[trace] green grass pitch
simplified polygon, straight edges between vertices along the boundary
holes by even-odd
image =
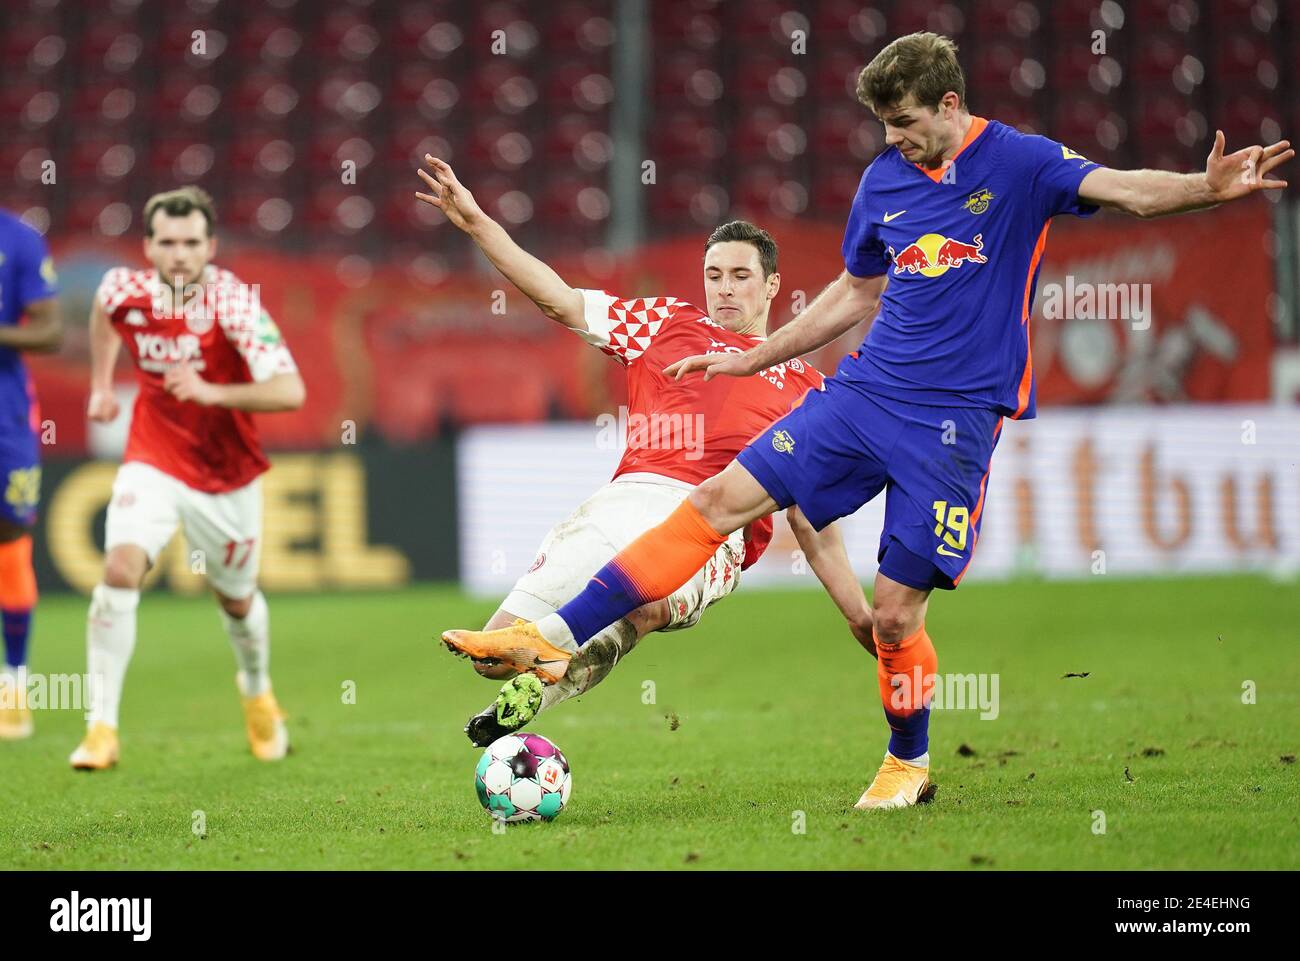
[[[887,739],[871,660],[843,630],[829,601],[818,592],[739,593],[712,610],[696,630],[648,638],[601,686],[529,725],[559,743],[571,761],[575,787],[569,808],[553,823],[524,824],[495,834],[471,787],[478,752],[463,739],[462,725],[496,690],[432,640],[442,628],[480,625],[493,608],[446,588],[418,588],[398,593],[271,597],[274,685],[289,718],[294,751],[282,764],[261,764],[248,755],[233,680],[233,661],[211,601],[148,595],[141,605],[139,641],[124,695],[121,765],[109,773],[73,773],[65,762],[83,727],[77,711],[39,711],[34,739],[0,745],[0,865],[23,869],[544,868],[1171,869],[1300,867],[1300,657],[1296,584],[1236,578],[977,584],[933,598],[928,623],[944,672],[998,674],[999,716],[983,721],[976,710],[934,711],[931,726],[932,775],[940,790],[933,805],[870,815],[851,809],[880,760]],[[32,670],[50,673],[84,671],[84,600],[49,596],[38,608]],[[1246,681],[1256,684],[1255,704],[1242,703]],[[346,683],[355,684],[355,704],[343,702]]]

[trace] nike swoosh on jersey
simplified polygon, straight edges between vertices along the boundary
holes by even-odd
[[[947,550],[943,544],[939,544],[936,549],[937,552],[945,556],[958,557],[962,556],[960,552]]]
[[[906,209],[893,214],[886,212],[883,217],[883,222],[888,223],[907,212]]]

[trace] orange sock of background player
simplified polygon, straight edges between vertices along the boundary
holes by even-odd
[[[918,630],[895,645],[886,645],[873,633],[878,655],[877,668],[879,689],[886,717],[891,729],[889,752],[901,760],[911,760],[928,753],[928,725],[932,693],[937,673],[937,654],[923,624]]]
[[[31,621],[31,614],[37,600],[37,587],[32,561],[32,541],[29,535],[14,540],[0,543],[0,616],[2,616],[5,647],[5,663],[12,668],[25,665]]]
[[[666,597],[686,583],[708,560],[726,540],[728,535],[717,533],[687,498],[662,523],[642,534],[595,574],[584,590],[557,612],[568,626],[577,644],[582,645],[606,627],[644,604]]]

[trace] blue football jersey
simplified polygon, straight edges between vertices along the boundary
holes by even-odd
[[[1033,418],[1035,409],[1029,318],[1049,224],[1056,214],[1092,215],[1099,208],[1079,201],[1078,185],[1097,165],[1065,146],[1041,136],[1027,135],[1000,123],[973,116],[969,132],[949,166],[933,172],[907,161],[895,147],[880,154],[864,173],[849,215],[842,251],[847,272],[858,277],[889,275],[880,310],[861,348],[842,363],[837,377],[868,392],[918,404],[983,407],[1012,418]]]
[[[19,324],[29,304],[55,296],[57,292],[57,278],[44,239],[35,230],[7,211],[0,210],[0,327]],[[0,422],[7,431],[29,426],[34,399],[27,372],[19,351],[0,346]]]

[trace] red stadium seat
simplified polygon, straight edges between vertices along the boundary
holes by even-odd
[[[1007,42],[995,42],[979,46],[976,53],[970,76],[975,89],[992,90],[1005,88],[1013,74],[1030,54],[1026,44]]]
[[[442,398],[450,403],[450,413],[457,424],[504,422],[522,423],[546,419],[548,396],[545,374],[511,343],[494,339],[476,342],[474,349],[456,353],[447,359],[453,360]]]
[[[856,51],[840,50],[819,58],[813,78],[814,95],[822,101],[831,103],[856,100],[856,84],[858,77],[866,63]]]
[[[571,112],[562,115],[549,122],[543,134],[542,155],[547,161],[561,164],[574,162],[574,152],[584,137],[602,131],[602,126],[596,123],[589,115]]]
[[[612,2],[576,2],[570,0],[556,5],[543,23],[543,42],[548,55],[555,54],[567,55],[598,52],[609,46],[613,39],[612,19],[613,13]]]
[[[1224,132],[1230,150],[1252,144],[1261,143],[1265,138],[1263,123],[1270,119],[1279,130],[1284,117],[1279,105],[1271,97],[1258,93],[1241,93],[1229,97],[1215,114],[1218,125]]]
[[[1085,153],[1096,143],[1099,125],[1107,119],[1114,120],[1118,115],[1114,114],[1109,101],[1099,100],[1069,100],[1062,103],[1058,102],[1051,131],[1053,138],[1070,145]]]
[[[1235,30],[1218,35],[1216,44],[1214,66],[1216,84],[1227,84],[1235,86],[1252,85],[1258,82],[1266,70],[1270,70],[1275,79],[1279,73],[1272,42],[1269,38],[1252,31]]]
[[[670,107],[686,103],[689,97],[691,79],[698,71],[716,69],[711,59],[696,52],[685,50],[674,50],[655,63],[653,74],[654,98],[656,104]]]
[[[792,124],[796,116],[794,112],[774,107],[759,107],[750,111],[741,118],[730,141],[728,155],[742,163],[751,161],[771,159],[772,139],[783,125]]]
[[[1031,35],[1041,28],[1041,14],[1038,6],[1021,0],[972,0],[968,22],[970,32],[978,37],[991,39],[1008,35],[1024,37]]]
[[[972,103],[971,108],[976,115],[997,120],[1011,127],[1030,133],[1046,133],[1048,125],[1032,100],[1010,94],[986,98],[981,98]]]
[[[1135,130],[1143,144],[1152,143],[1177,143],[1180,127],[1188,116],[1187,100],[1173,91],[1163,91],[1139,96]]]
[[[1049,4],[1040,5],[1050,9],[1053,21],[1056,25],[1058,37],[1073,30],[1081,30],[1092,26],[1097,4],[1094,0],[1054,0]]]
[[[111,206],[122,202],[119,191],[90,190],[76,193],[69,199],[60,224],[60,229],[87,233],[96,232],[102,213]]]
[[[959,40],[965,29],[965,17],[957,3],[943,3],[915,4],[904,3],[895,7],[890,23],[891,33],[896,36],[923,31],[933,31]]]
[[[1143,81],[1169,81],[1175,71],[1193,51],[1185,35],[1174,33],[1163,33],[1143,36],[1137,40],[1134,53],[1134,71],[1137,78]]]
[[[521,169],[532,161],[535,153],[532,140],[519,125],[505,120],[495,118],[477,126],[472,132],[468,147],[470,162],[477,167],[489,164],[497,170],[510,171]]]
[[[692,201],[706,184],[706,178],[701,172],[694,170],[675,171],[666,179],[657,183],[649,188],[647,210],[650,219],[657,224],[680,227],[691,222]]]
[[[650,131],[650,156],[661,164],[673,161],[698,161],[692,165],[709,164],[723,156],[727,143],[720,128],[708,113],[695,111],[673,111],[658,114]]]
[[[1205,158],[1209,150],[1202,151],[1194,147],[1184,147],[1177,144],[1144,144],[1139,148],[1137,165],[1144,168],[1169,170],[1176,172],[1198,172],[1204,170]]]
[[[1200,19],[1202,13],[1198,0],[1136,0],[1125,8],[1133,18],[1133,26],[1143,32],[1158,32],[1170,30],[1186,31]]]
[[[235,59],[246,64],[262,63],[279,64],[290,62],[302,48],[303,38],[290,17],[258,10],[241,22],[239,28],[231,32],[230,43],[230,52]]]
[[[775,0],[749,0],[741,8],[733,6],[724,12],[727,22],[727,35],[753,45],[755,52],[764,51],[769,43],[776,50],[781,43],[778,25],[780,18],[789,8],[788,4]]]
[[[1087,89],[1090,73],[1098,63],[1099,57],[1093,53],[1089,45],[1075,44],[1057,49],[1052,62],[1052,85],[1058,89],[1074,91]]]
[[[862,166],[841,164],[821,164],[812,182],[811,212],[816,216],[832,220],[845,218],[856,193],[863,173]]]
[[[849,104],[833,103],[819,110],[810,131],[810,154],[822,162],[836,163],[850,160],[861,165],[869,162],[884,146],[883,127],[864,107]]]

